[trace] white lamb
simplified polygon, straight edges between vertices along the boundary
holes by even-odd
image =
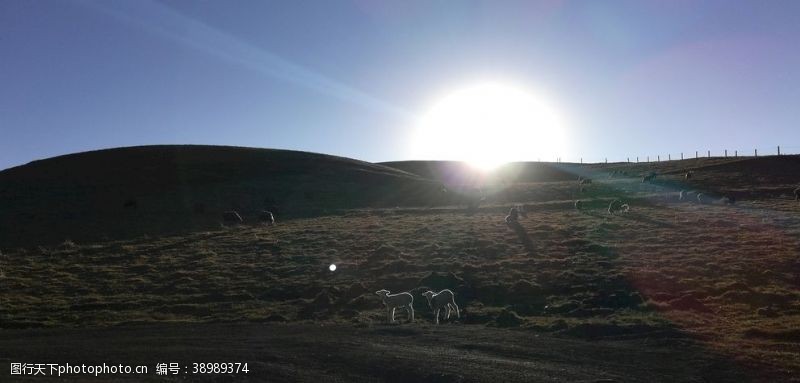
[[[449,319],[451,311],[455,311],[459,319],[460,317],[460,311],[454,299],[454,295],[452,291],[448,289],[444,289],[438,293],[434,293],[433,291],[427,291],[421,295],[426,297],[431,308],[435,315],[435,323],[439,325],[439,314],[442,308],[446,309],[445,319]]]
[[[394,316],[396,308],[405,308],[409,315],[410,321],[414,321],[413,297],[410,293],[406,292],[396,294],[392,294],[387,290],[383,289],[375,292],[380,296],[387,310],[387,320],[391,323],[395,322]]]

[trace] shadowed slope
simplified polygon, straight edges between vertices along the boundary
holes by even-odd
[[[212,146],[147,146],[104,150],[74,154],[37,161],[0,172],[0,248],[61,242],[67,239],[82,241],[109,238],[126,238],[144,234],[155,235],[218,227],[222,210],[238,210],[247,222],[254,222],[260,209],[275,210],[278,219],[322,214],[348,208],[421,204],[438,190],[433,183],[399,170],[346,158],[294,151]]]

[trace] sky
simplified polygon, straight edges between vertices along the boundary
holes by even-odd
[[[725,149],[750,153],[756,147],[765,155],[780,145],[784,152],[800,153],[800,48],[800,1],[621,1],[369,1],[174,1],[0,0],[0,169],[62,154],[112,147],[158,144],[214,144],[303,150],[345,156],[373,162],[432,158],[413,158],[417,121],[443,96],[482,81],[503,81],[547,100],[563,117],[568,144],[559,155],[563,161],[612,161],[710,151],[717,155]],[[526,159],[555,160],[530,152]]]

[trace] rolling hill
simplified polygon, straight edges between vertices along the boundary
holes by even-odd
[[[273,210],[280,221],[290,218],[333,213],[343,209],[423,204],[436,197],[440,189],[438,185],[397,169],[341,157],[294,151],[214,146],[145,146],[103,150],[60,156],[0,171],[0,248],[58,243],[67,240],[80,242],[193,231],[219,227],[223,210],[237,210],[247,222],[254,222],[261,209]]]
[[[68,362],[70,358],[101,362],[110,354],[120,361],[156,362],[141,349],[160,349],[164,358],[180,355],[186,363],[216,354],[253,362],[261,379],[316,381],[319,376],[334,374],[343,381],[532,381],[770,381],[795,381],[800,371],[800,257],[800,204],[790,196],[800,174],[800,157],[718,158],[635,164],[512,164],[483,179],[457,173],[461,164],[428,162],[377,164],[307,153],[236,148],[192,147],[127,148],[80,154],[36,162],[0,173],[4,240],[13,242],[17,236],[36,246],[2,249],[0,257],[0,358],[6,363],[14,358]],[[386,313],[374,290],[411,291],[418,317],[412,324],[386,325]],[[454,290],[462,316],[437,327],[421,293],[428,288]],[[280,209],[278,226],[246,225],[219,227],[219,211],[238,208],[249,222],[267,202]],[[479,208],[466,209],[458,188],[480,185],[486,197]],[[611,215],[605,211],[610,199],[621,198],[631,205],[631,212]],[[677,199],[680,190],[700,191],[714,198],[705,203]],[[510,226],[502,220],[512,205],[522,205],[527,214]],[[714,199],[730,193],[739,197],[733,206]],[[577,185],[577,174],[595,179],[591,185]],[[297,379],[298,360],[311,366]],[[659,173],[654,182],[641,182],[642,174]],[[124,240],[91,240],[103,236],[136,237]],[[442,357],[446,364],[431,367],[431,357]],[[581,210],[573,208],[575,198],[586,202]],[[101,339],[86,336],[102,330]]]
[[[586,197],[598,203],[630,193],[643,198],[637,178],[651,171],[659,173],[658,184],[670,192],[692,187],[713,195],[736,193],[741,199],[790,194],[798,180],[800,156],[749,158],[707,158],[645,163],[580,164],[527,162],[507,164],[486,175],[463,163],[448,161],[402,161],[375,164],[347,158],[297,151],[217,146],[181,145],[129,147],[73,154],[36,161],[0,172],[0,249],[61,243],[65,241],[82,242],[184,233],[219,228],[223,223],[221,212],[237,210],[248,224],[257,223],[258,212],[265,209],[272,211],[280,221],[296,218],[340,214],[353,209],[398,207],[421,208],[463,205],[476,198],[478,186],[485,205],[532,202],[563,202]],[[607,178],[612,173],[626,174],[603,187],[596,187],[583,194],[569,185],[578,177]],[[698,173],[689,183],[682,177],[687,170]]]

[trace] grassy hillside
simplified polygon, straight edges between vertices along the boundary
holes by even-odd
[[[211,146],[147,146],[94,151],[41,160],[0,172],[0,249],[61,243],[65,241],[81,242],[165,235],[220,228],[223,210],[237,210],[249,224],[256,224],[258,212],[264,209],[273,211],[280,220],[336,214],[358,208],[459,206],[475,198],[478,187],[487,204],[563,201],[585,198],[600,201],[642,191],[638,177],[651,171],[661,174],[656,183],[666,190],[694,188],[717,195],[733,192],[743,198],[789,194],[798,178],[794,170],[800,168],[799,156],[727,159],[715,158],[643,164],[588,164],[516,163],[506,165],[489,174],[480,173],[462,163],[413,161],[376,164],[320,154],[280,150]],[[616,171],[613,182],[581,192],[571,184],[579,176],[605,179]],[[697,175],[688,183],[681,177],[688,170],[697,170]]]
[[[794,189],[800,185],[800,155],[752,157],[715,157],[658,162],[591,164],[520,162],[504,165],[488,173],[483,173],[464,163],[448,161],[413,161],[387,162],[381,164],[437,181],[456,189],[480,185],[489,201],[503,203],[560,201],[580,199],[595,199],[659,197],[672,196],[682,190],[706,193],[713,198],[732,195],[740,199],[753,199],[791,196]],[[594,186],[581,189],[577,184],[578,176],[595,180]],[[640,177],[655,172],[657,176],[652,182],[642,183]],[[691,173],[691,178],[685,179],[685,173]]]
[[[0,261],[1,292],[0,327],[99,326],[139,323],[247,321],[330,323],[361,326],[378,325],[386,317],[374,290],[412,291],[420,322],[429,323],[432,317],[420,293],[426,289],[452,288],[462,309],[461,324],[526,330],[587,339],[674,339],[699,343],[704,347],[745,364],[765,368],[786,378],[800,372],[800,279],[800,205],[787,194],[797,167],[797,157],[724,160],[693,167],[695,174],[688,182],[681,175],[690,164],[659,164],[661,174],[654,183],[642,183],[637,174],[653,169],[652,165],[585,166],[597,178],[581,191],[576,181],[516,182],[491,186],[489,198],[480,209],[468,211],[461,206],[357,208],[334,215],[299,218],[270,227],[248,226],[201,231],[186,235],[94,243],[72,243],[3,252]],[[737,190],[743,197],[735,206],[677,201],[678,188],[704,190],[715,196]],[[512,203],[523,204],[528,213],[517,226],[506,225],[503,218]],[[608,216],[605,210],[610,198],[622,198],[633,207],[629,213]],[[401,179],[417,179],[367,164],[366,169]],[[584,199],[586,209],[576,210],[571,203],[574,197]],[[615,166],[627,173],[609,177]],[[334,273],[327,269],[331,262],[339,267]]]
[[[293,151],[213,146],[147,146],[105,150],[74,154],[34,162],[0,172],[0,249],[74,240],[78,242],[183,232],[219,227],[223,210],[238,210],[249,223],[256,220],[258,211],[266,208],[274,211],[279,219],[325,214],[351,208],[423,204],[436,197],[440,187],[411,174],[383,166],[340,157]]]

